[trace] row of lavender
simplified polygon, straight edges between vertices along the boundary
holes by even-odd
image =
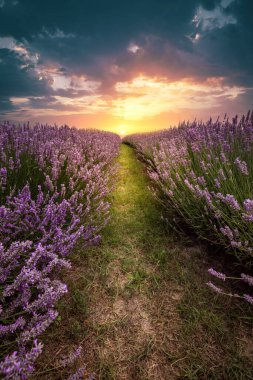
[[[135,148],[148,165],[148,172],[156,186],[157,194],[167,210],[174,210],[174,222],[185,225],[199,237],[223,248],[228,252],[233,254],[249,269],[253,263],[253,113],[248,112],[247,116],[243,116],[240,120],[236,117],[230,121],[226,117],[222,120],[204,122],[183,123],[177,128],[173,128],[159,132],[127,136],[124,140]],[[253,285],[253,279],[243,276],[243,280]],[[247,300],[253,303],[253,298],[245,296]]]
[[[60,271],[64,268],[70,269],[71,264],[69,258],[77,241],[82,241],[84,246],[96,244],[100,238],[99,231],[107,222],[109,215],[109,205],[105,198],[112,186],[111,179],[114,169],[113,160],[118,153],[120,140],[117,135],[107,132],[78,130],[67,127],[46,126],[40,125],[34,127],[3,124],[0,128],[0,276],[0,376],[9,379],[25,379],[34,369],[34,364],[42,349],[42,345],[37,339],[51,324],[58,316],[56,308],[57,301],[67,292],[67,287],[59,278]]]

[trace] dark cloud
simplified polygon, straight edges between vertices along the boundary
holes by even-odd
[[[0,111],[13,111],[15,108],[12,103],[9,99],[10,98],[1,97],[0,95]]]
[[[199,42],[195,44],[194,48],[198,55],[200,55],[208,62],[214,66],[216,75],[221,75],[230,77],[231,82],[250,87],[253,86],[253,49],[251,48],[253,37],[253,24],[251,18],[253,11],[253,2],[246,0],[233,0],[224,11],[228,15],[232,15],[236,23],[231,23],[222,28],[215,28],[212,30],[203,33],[203,37]]]
[[[74,106],[70,107],[69,105],[65,105],[59,102],[55,97],[51,96],[46,96],[48,97],[38,97],[40,98],[32,97],[30,98],[27,105],[33,109],[44,109],[60,111],[68,110],[73,111],[77,111],[78,109],[79,108]]]
[[[48,82],[44,79],[40,80],[37,74],[34,69],[33,65],[25,64],[21,57],[20,57],[14,52],[7,49],[0,49],[0,97],[15,97],[34,96],[38,96],[44,94],[49,93],[50,90]]]

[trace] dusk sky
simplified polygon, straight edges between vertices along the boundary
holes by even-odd
[[[175,0],[130,0],[126,1],[112,0],[102,1],[92,0],[0,0],[0,120],[23,121],[64,124],[80,127],[111,130],[121,134],[165,128],[185,119],[207,119],[212,116],[247,112],[253,105],[253,0]]]

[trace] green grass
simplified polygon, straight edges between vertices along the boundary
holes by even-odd
[[[154,244],[154,239],[158,242],[164,237],[165,233],[160,218],[161,213],[154,201],[152,195],[147,188],[149,183],[147,178],[143,172],[143,167],[141,163],[137,161],[133,149],[123,144],[121,148],[121,153],[119,157],[120,171],[118,185],[111,198],[112,206],[112,220],[108,227],[104,230],[103,237],[103,246],[109,245],[111,247],[117,245],[119,249],[130,250],[136,246],[144,248]]]

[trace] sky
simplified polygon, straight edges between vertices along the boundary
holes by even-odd
[[[142,132],[170,127],[184,120],[207,120],[210,116],[242,114],[253,108],[253,0],[135,0],[122,1],[116,0],[0,0],[0,119],[17,123],[21,122],[66,124],[80,128],[96,128],[113,131],[123,135],[134,132]]]

